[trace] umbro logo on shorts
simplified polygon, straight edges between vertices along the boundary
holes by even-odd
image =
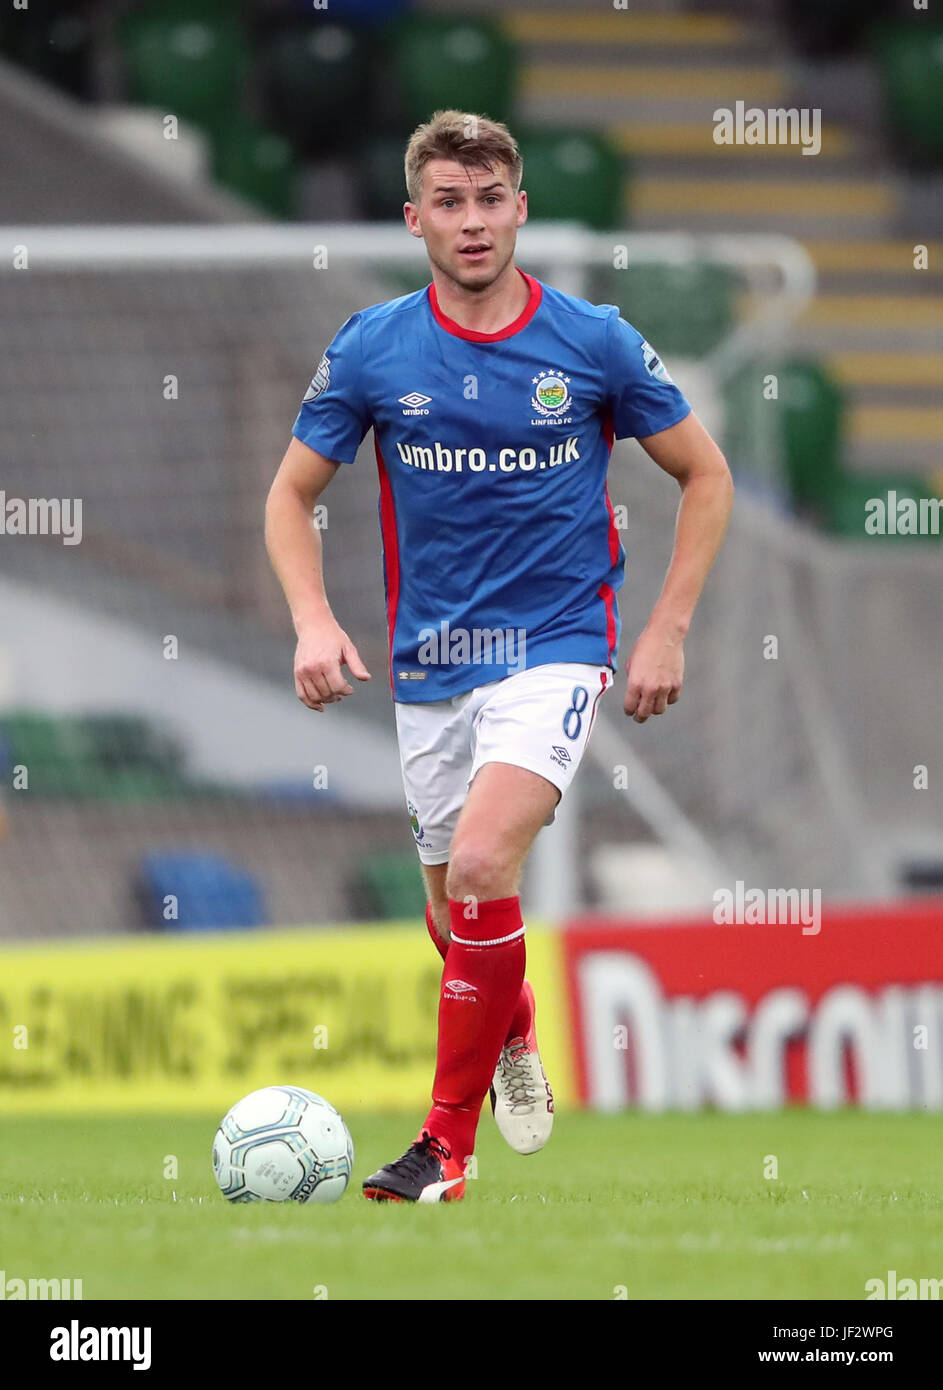
[[[566,748],[561,746],[554,745],[552,748],[553,753],[556,754],[559,760],[565,763],[571,762],[571,758]]]
[[[446,988],[453,990],[456,993],[463,993],[473,991],[475,987],[459,979],[446,982]]]

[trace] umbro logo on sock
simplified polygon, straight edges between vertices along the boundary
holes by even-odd
[[[477,1002],[476,987],[460,979],[455,979],[445,983],[445,998],[461,999],[468,1002]]]

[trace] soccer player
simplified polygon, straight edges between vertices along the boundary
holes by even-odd
[[[628,662],[623,711],[640,725],[677,700],[683,683],[683,638],[727,525],[733,490],[726,462],[651,346],[610,305],[596,306],[543,284],[514,265],[516,234],[528,215],[518,146],[505,125],[459,111],[441,111],[414,132],[406,150],[406,228],[426,244],[433,282],[419,292],[354,313],[329,344],[305,396],[267,503],[266,542],[292,613],[298,639],[294,670],[297,696],[315,712],[353,693],[341,667],[362,682],[371,676],[329,607],[323,583],[320,537],[310,522],[313,506],[340,466],[351,463],[372,426],[378,467],[392,694],[406,798],[427,892],[427,927],[443,959],[432,1105],[410,1149],[365,1180],[364,1195],[385,1201],[453,1201],[462,1197],[482,1103],[488,1091],[502,1135],[521,1154],[538,1151],[550,1135],[554,1104],[537,1049],[533,994],[527,981],[519,885],[525,859],[540,828],[550,822],[583,757],[600,697],[613,684],[620,630],[616,598],[625,562],[605,482],[614,438],[633,437],[682,488],[673,554],[660,596]]]

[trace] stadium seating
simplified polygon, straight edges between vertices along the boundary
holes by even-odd
[[[536,219],[571,220],[580,221],[596,229],[606,230],[620,225],[623,219],[624,169],[622,158],[606,137],[590,130],[553,130],[529,131],[519,141],[524,163],[524,186],[527,191],[530,216]]]
[[[0,738],[3,742],[9,769],[20,767],[25,769],[30,797],[94,795],[104,775],[97,756],[97,750],[79,720],[58,718],[28,711],[18,711],[0,718]]]
[[[899,540],[897,533],[865,530],[868,501],[875,498],[886,499],[889,492],[895,492],[898,499],[935,497],[938,491],[934,481],[912,472],[853,472],[845,458],[846,404],[844,391],[824,363],[810,356],[792,356],[778,368],[778,399],[766,401],[763,397],[764,377],[755,367],[738,374],[725,393],[729,426],[728,453],[735,467],[741,460],[739,423],[762,401],[762,408],[776,412],[775,423],[791,501],[799,512],[831,534],[848,539]],[[920,537],[901,536],[912,541]]]
[[[780,0],[780,7],[792,41],[805,53],[814,57],[823,57],[848,51],[858,45],[871,22],[892,7],[890,0]]]
[[[135,715],[103,714],[85,716],[75,722],[84,736],[91,754],[105,767],[126,766],[150,767],[169,774],[179,772],[183,762],[182,750],[174,740],[155,731],[145,718]]]
[[[28,788],[32,798],[59,797],[82,799],[142,800],[194,791],[182,773],[182,751],[173,740],[153,730],[143,718],[119,715],[55,716],[27,710],[0,715],[0,748],[7,779],[13,767],[25,767],[29,779]]]
[[[22,65],[35,75],[77,98],[90,99],[94,96],[92,77],[94,42],[94,32],[88,5],[76,0],[60,0],[53,12],[36,4],[15,11],[10,3],[0,15],[0,55]]]
[[[146,925],[153,928],[174,930],[248,928],[266,925],[267,917],[261,887],[253,875],[215,854],[186,851],[148,853],[143,859],[135,886],[135,893],[143,912]],[[168,899],[174,899],[175,916],[166,917]]]
[[[844,398],[842,390],[821,363],[811,358],[794,357],[785,362],[778,372],[781,440],[784,460],[793,499],[798,507],[810,509],[814,515],[824,519],[834,505],[836,490],[840,490],[841,450],[844,421]]]
[[[411,0],[330,0],[330,14],[336,18],[353,23],[376,24],[391,20],[407,12],[411,4]],[[294,9],[310,15],[312,7],[309,0],[294,0]]]
[[[267,119],[287,136],[300,151],[313,155],[353,146],[358,138],[368,97],[369,51],[365,38],[355,30],[332,22],[314,25],[309,23],[277,32],[264,46],[256,66]]]
[[[411,852],[397,852],[375,853],[365,859],[361,873],[361,882],[358,886],[367,899],[366,907],[368,911],[384,919],[407,919],[424,916],[426,897],[415,854]]]
[[[172,8],[168,13],[154,8],[127,14],[119,27],[130,98],[190,120],[211,131],[226,125],[240,108],[244,81],[250,65],[251,53],[243,26],[228,13],[184,17]]]
[[[771,429],[775,436],[784,473],[783,484],[795,509],[808,519],[827,526],[843,476],[842,450],[845,426],[845,394],[823,364],[814,357],[797,355],[784,360],[776,370],[778,396],[769,398],[765,372],[754,363],[737,373],[725,389],[729,457],[733,465],[749,474],[755,462],[748,454],[755,436],[749,425],[758,410],[767,412]]]
[[[392,79],[396,82],[406,128],[425,120],[438,108],[452,108],[484,114],[493,119],[508,120],[512,112],[517,62],[514,45],[496,24],[480,19],[455,19],[436,16],[408,17],[392,33],[389,53]]]
[[[939,164],[943,158],[943,26],[939,23],[915,24],[913,20],[905,20],[899,23],[876,26],[872,36],[872,47],[883,81],[887,114],[897,145],[897,152],[917,164]]]
[[[214,178],[239,196],[259,206],[277,217],[288,218],[295,212],[297,199],[297,166],[291,144],[276,132],[265,129],[245,117],[238,117],[214,136],[212,165]]]
[[[589,297],[596,302],[606,302],[618,304],[625,318],[668,357],[700,357],[712,349],[730,330],[735,318],[735,298],[739,284],[738,275],[724,267],[705,263],[679,266],[633,264],[622,270],[604,270],[594,273]]]
[[[360,182],[363,193],[365,217],[378,220],[393,220],[401,218],[403,204],[407,197],[404,170],[404,141],[399,135],[379,134],[368,137],[363,143],[359,157]]]
[[[841,472],[828,493],[825,520],[828,530],[834,535],[848,538],[908,545],[925,540],[938,543],[940,537],[931,535],[925,536],[902,533],[888,525],[886,530],[865,531],[869,500],[880,499],[886,503],[889,494],[894,494],[897,500],[912,499],[916,501],[934,495],[933,488],[920,476],[900,472],[862,475],[853,475]]]
[[[204,21],[213,22],[228,17],[243,24],[251,20],[258,7],[258,0],[143,0],[142,4],[118,6],[119,12],[123,8],[127,10],[135,8],[153,13],[159,13],[164,20],[185,21]]]
[[[621,223],[626,171],[624,161],[609,141],[592,130],[579,130],[536,132],[522,135],[519,142],[524,163],[523,186],[528,192],[529,217],[534,220],[578,220],[595,228],[608,229]],[[367,138],[360,151],[366,215],[377,218],[399,218],[406,195],[403,170],[404,140],[397,134],[383,133]]]

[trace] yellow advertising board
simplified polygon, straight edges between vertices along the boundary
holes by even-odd
[[[323,1094],[342,1111],[381,1109],[422,1110],[429,1100],[435,1064],[436,1017],[442,965],[422,925],[395,925],[119,939],[89,943],[61,943],[0,950],[0,1114],[58,1111],[223,1112],[244,1094],[266,1085],[290,1082]],[[558,935],[527,927],[527,975],[536,990],[540,1050],[560,1104],[575,1097]]]

